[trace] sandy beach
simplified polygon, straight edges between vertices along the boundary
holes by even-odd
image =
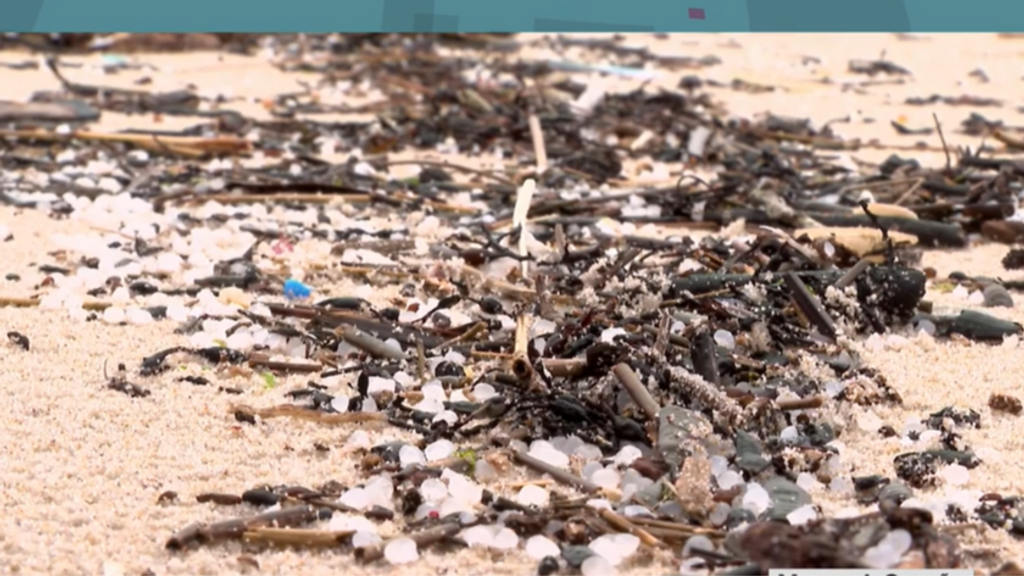
[[[360,476],[358,453],[345,443],[355,431],[366,430],[371,444],[409,438],[408,433],[383,424],[327,426],[284,419],[267,419],[257,427],[237,422],[230,412],[233,403],[260,406],[284,402],[284,391],[305,386],[309,375],[278,375],[275,388],[264,387],[260,374],[234,375],[189,365],[141,380],[152,394],[139,400],[107,390],[104,374],[123,362],[133,372],[141,359],[161,349],[191,344],[169,319],[138,326],[74,320],[62,309],[0,307],[0,334],[15,330],[32,340],[27,352],[5,341],[0,346],[0,396],[6,408],[0,422],[0,503],[0,572],[7,574],[192,574],[405,575],[536,574],[537,563],[522,550],[489,551],[478,548],[442,553],[425,551],[415,564],[357,563],[349,552],[261,549],[230,543],[183,552],[166,551],[167,537],[187,525],[241,515],[248,509],[195,502],[195,495],[213,491],[236,493],[258,485],[303,485],[334,480],[351,487]],[[1010,126],[1024,126],[1024,40],[986,35],[724,35],[629,35],[624,42],[667,56],[718,56],[723,63],[698,70],[666,71],[649,81],[611,78],[613,92],[638,88],[676,90],[680,76],[691,73],[722,85],[703,88],[731,115],[750,118],[767,113],[806,118],[844,138],[877,143],[856,151],[838,151],[851,162],[879,163],[894,153],[936,168],[947,162],[939,134],[897,134],[891,121],[916,130],[941,124],[948,149],[979,148],[983,138],[961,133],[960,124],[973,111]],[[992,393],[1023,395],[1024,352],[1017,337],[993,345],[935,338],[906,330],[898,335],[872,337],[857,344],[867,364],[879,370],[903,398],[903,405],[838,410],[832,418],[841,425],[845,474],[856,476],[891,470],[893,457],[906,450],[899,437],[885,438],[857,424],[866,420],[902,430],[906,423],[950,405],[979,412],[983,426],[961,432],[983,462],[956,491],[1024,495],[1024,442],[1019,433],[1021,417],[992,412],[987,403]],[[138,76],[150,75],[154,92],[194,85],[200,92],[245,97],[226,106],[254,119],[270,118],[262,101],[317,81],[319,74],[280,71],[263,57],[194,51],[180,54],[132,54],[124,57],[154,69],[107,75],[95,67],[101,56],[67,56],[65,61],[84,65],[63,70],[72,81],[132,88]],[[76,213],[59,221],[38,210],[0,205],[0,227],[9,230],[13,239],[0,243],[0,298],[36,298],[50,291],[40,265],[76,263],[78,235],[108,235],[96,221]],[[921,266],[935,268],[937,280],[954,273],[1018,280],[1000,264],[1008,246],[976,239],[968,249],[924,249]],[[1024,547],[1006,532],[977,525],[959,532],[967,565],[987,574],[1006,561],[1024,561]],[[37,70],[0,69],[0,99],[23,101],[36,91],[60,88],[52,74],[43,66]],[[195,123],[195,118],[105,113],[91,130],[153,129],[176,130]],[[402,287],[366,288],[358,278],[342,278],[317,287],[318,294],[359,295],[375,306],[387,307]],[[679,575],[679,552],[661,550],[638,556],[618,568],[622,574]],[[851,75],[849,61],[883,58],[911,71],[906,77]],[[907,105],[905,99],[935,95],[997,99],[1002,106]],[[536,36],[522,35],[528,46],[508,58],[577,60],[573,50],[557,55]],[[967,296],[931,283],[925,298],[944,311],[970,307]],[[331,254],[329,245],[315,240],[298,246],[287,265],[297,270]],[[857,504],[823,490],[812,497],[830,515]],[[622,179],[675,181],[682,167],[669,163],[667,175],[653,176],[629,165]],[[1024,299],[1015,293],[1016,305],[989,311],[1000,318],[1024,323]],[[517,470],[494,483],[496,492],[506,493],[527,474]],[[728,87],[737,80],[776,87],[772,92],[739,91]],[[192,386],[177,379],[184,374],[206,374],[217,386]],[[394,214],[393,224],[415,228],[426,214]],[[0,63],[36,58],[24,51],[0,52]],[[404,152],[396,158],[441,159],[445,154]],[[342,163],[352,151],[336,150],[322,160]],[[942,486],[917,492],[921,499],[955,489]],[[374,100],[373,91],[350,97],[355,105]],[[395,523],[382,522],[378,529],[384,537],[397,531]],[[167,490],[179,495],[175,502],[157,503]],[[225,395],[218,387],[240,388],[241,395]]]

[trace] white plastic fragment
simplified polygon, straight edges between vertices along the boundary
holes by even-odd
[[[383,553],[386,560],[393,564],[406,564],[416,562],[419,558],[419,554],[416,543],[412,539],[405,537],[400,537],[390,541],[385,547]]]

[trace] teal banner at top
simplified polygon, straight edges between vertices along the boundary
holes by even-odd
[[[264,0],[0,0],[0,30],[7,32],[516,32],[645,32],[1024,32],[1024,0],[771,0]]]

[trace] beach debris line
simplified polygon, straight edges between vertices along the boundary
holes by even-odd
[[[190,524],[169,537],[165,548],[179,552],[238,540],[252,558],[267,546],[325,550],[368,563],[412,564],[424,553],[466,549],[526,553],[542,574],[609,574],[659,562],[684,574],[764,571],[771,567],[956,568],[972,562],[956,535],[975,523],[1016,532],[1019,498],[1007,495],[955,503],[935,489],[963,485],[974,470],[990,466],[965,441],[968,429],[994,426],[964,408],[944,408],[902,428],[874,414],[903,403],[899,392],[861,356],[863,338],[891,333],[1000,342],[1020,335],[1021,325],[995,316],[1012,302],[1012,280],[936,278],[917,266],[921,249],[963,247],[981,238],[1016,243],[1022,233],[1011,209],[1022,176],[1009,159],[962,151],[937,170],[894,154],[878,166],[841,161],[840,156],[874,144],[845,141],[801,118],[728,119],[693,69],[716,64],[711,58],[674,61],[609,40],[581,48],[611,55],[605,65],[489,58],[517,42],[504,37],[401,35],[280,35],[260,40],[282,70],[320,75],[321,81],[265,102],[269,118],[249,118],[194,90],[162,93],[79,84],[59,60],[49,60],[55,89],[31,100],[49,107],[0,108],[13,125],[0,134],[15,152],[0,156],[0,168],[33,175],[11,181],[0,201],[87,222],[97,235],[64,240],[27,296],[0,297],[1,306],[37,307],[121,329],[154,324],[168,336],[138,363],[134,385],[124,364],[104,378],[109,389],[156,404],[167,390],[232,394],[198,426],[228,426],[241,433],[291,427],[325,431],[304,450],[341,459],[350,480],[293,479],[283,470],[280,486],[214,487],[193,497],[225,520]],[[197,125],[178,131],[91,131],[86,111],[193,117]],[[580,71],[644,77],[649,63],[688,69],[677,91],[637,86],[621,93]],[[854,471],[856,429],[905,444],[882,471]],[[993,312],[933,310],[927,292],[946,281],[976,292]],[[910,76],[896,64],[882,60],[849,63],[853,74]],[[351,107],[333,91],[365,84],[383,100]],[[988,401],[994,412],[1020,414],[1018,399],[1001,394]],[[825,499],[859,507],[855,515],[830,516]],[[499,159],[476,164],[446,159],[457,151]],[[321,115],[370,113],[372,120],[326,122]],[[164,494],[155,506],[180,507],[187,496]],[[577,39],[547,39],[575,51]],[[773,89],[736,81],[733,90]],[[1007,270],[1024,260],[1011,249]],[[467,52],[451,58],[441,43]]]

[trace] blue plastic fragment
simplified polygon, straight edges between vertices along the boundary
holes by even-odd
[[[284,282],[283,291],[285,297],[292,300],[299,299],[303,299],[309,297],[311,293],[311,288],[303,283],[295,279],[289,279]]]

